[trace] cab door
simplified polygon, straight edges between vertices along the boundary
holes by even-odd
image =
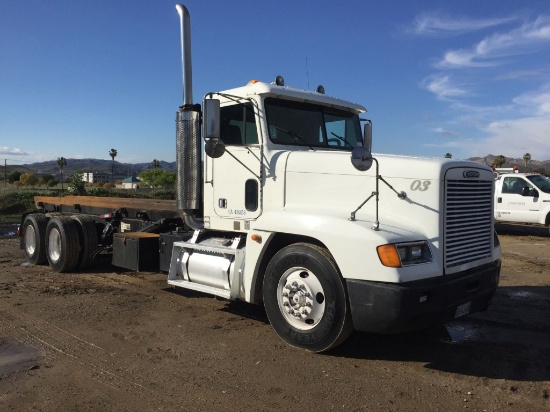
[[[225,152],[221,157],[213,159],[212,168],[213,202],[215,215],[222,218],[249,220],[258,218],[262,211],[261,199],[262,169],[261,154],[253,107],[250,103],[220,107],[220,136],[225,146]]]
[[[496,211],[497,219],[515,222],[532,223],[537,223],[540,210],[540,200],[538,196],[523,196],[525,188],[531,189],[535,188],[532,184],[521,176],[508,176],[504,178],[500,195],[497,198]]]

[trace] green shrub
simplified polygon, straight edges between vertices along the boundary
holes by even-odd
[[[23,192],[16,191],[4,193],[0,195],[0,214],[5,215],[22,213],[28,210],[34,209],[34,196],[40,194],[36,192]]]

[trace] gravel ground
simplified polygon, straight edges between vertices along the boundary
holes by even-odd
[[[383,336],[356,333],[345,343],[327,354],[317,355],[287,346],[273,332],[261,307],[217,299],[206,295],[168,287],[165,274],[117,271],[104,261],[92,273],[55,274],[48,267],[28,265],[18,239],[0,237],[0,410],[75,411],[171,411],[175,410],[220,411],[278,411],[286,408],[307,411],[341,410],[360,411],[550,411],[550,239],[548,229],[498,225],[504,255],[501,283],[489,310],[436,329],[403,335]]]

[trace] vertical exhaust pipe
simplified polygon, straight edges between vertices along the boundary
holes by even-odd
[[[197,220],[196,215],[200,208],[201,194],[201,156],[200,133],[200,105],[193,105],[192,88],[190,17],[187,8],[181,4],[177,4],[176,9],[180,17],[181,49],[183,88],[183,104],[177,113],[176,124],[176,155],[177,177],[177,206],[185,223],[194,230],[201,229],[205,226],[202,221]]]
[[[184,106],[193,104],[192,88],[192,75],[191,52],[191,47],[190,20],[190,16],[187,8],[182,4],[177,4],[176,9],[180,17],[181,55],[181,60],[183,87],[183,104]]]

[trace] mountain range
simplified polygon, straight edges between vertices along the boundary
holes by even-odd
[[[121,163],[117,161],[98,159],[66,159],[67,163],[64,167],[63,172],[64,176],[71,176],[75,171],[79,171],[89,173],[111,175],[111,171],[116,177],[123,177],[137,176],[142,172],[149,169],[153,169],[152,163]],[[56,160],[47,161],[15,166],[14,165],[8,166],[8,174],[14,171],[18,171],[24,173],[32,172],[38,175],[46,174],[50,174],[57,178],[59,176],[60,170]],[[171,162],[159,161],[159,169],[171,172],[176,172],[176,162]]]
[[[89,172],[100,174],[111,174],[113,168],[114,175],[119,177],[124,176],[126,177],[139,175],[143,171],[154,168],[151,163],[121,163],[117,161],[98,159],[67,159],[67,163],[64,169],[64,175],[69,176],[76,171]],[[56,160],[40,162],[22,165],[8,165],[7,174],[12,173],[14,171],[19,171],[23,173],[31,172],[38,175],[47,174],[58,176],[60,171]],[[524,160],[521,158],[507,158],[506,163],[501,167],[509,167],[518,166],[521,171],[536,171],[550,174],[550,160],[541,161],[537,160],[530,160],[526,169]],[[497,156],[490,154],[486,156],[482,157],[473,157],[468,160],[480,163],[485,163],[491,165]],[[176,162],[170,162],[160,161],[160,169],[171,172],[176,172]]]

